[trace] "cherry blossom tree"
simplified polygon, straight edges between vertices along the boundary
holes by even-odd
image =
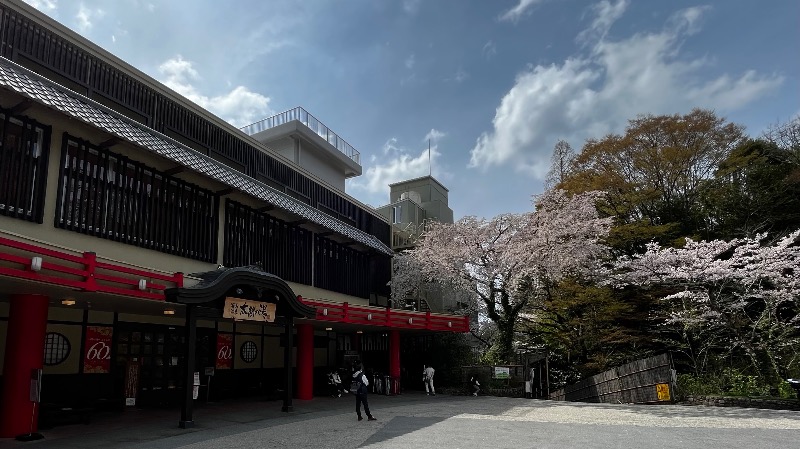
[[[547,282],[554,282],[565,276],[592,270],[595,261],[607,248],[599,242],[609,229],[611,221],[598,216],[595,204],[599,192],[589,192],[570,197],[563,190],[551,190],[534,198],[535,211],[521,214],[503,214],[488,220],[471,216],[465,217],[453,224],[431,223],[415,248],[398,255],[395,261],[391,296],[396,300],[402,299],[409,293],[427,284],[435,283],[442,287],[469,294],[474,299],[473,307],[497,325],[498,335],[491,352],[497,361],[509,361],[513,354],[514,332],[518,317],[530,298],[530,289]]]
[[[771,381],[784,378],[787,370],[799,363],[798,356],[800,349],[800,229],[775,242],[765,243],[766,235],[725,241],[695,241],[688,239],[682,248],[663,248],[651,243],[643,255],[622,258],[617,261],[613,278],[617,286],[631,285],[664,290],[667,312],[662,325],[682,335],[692,353],[688,355],[697,362],[714,355],[709,352],[723,351],[723,356],[734,357],[743,356],[760,375]]]

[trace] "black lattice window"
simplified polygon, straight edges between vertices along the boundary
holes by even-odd
[[[217,200],[213,192],[160,172],[143,164],[64,133],[55,226],[66,229],[193,259],[209,262],[216,260],[217,222]]]
[[[20,116],[13,116],[0,109],[0,120],[2,124],[0,131],[0,214],[38,223],[43,222],[43,209],[50,139],[50,127],[44,126],[33,120]]]
[[[57,365],[64,362],[69,357],[71,350],[71,345],[68,339],[63,334],[50,332],[46,334],[45,338],[44,355],[43,364],[49,366]]]
[[[344,245],[323,237],[315,236],[314,245],[315,254],[314,261],[315,274],[314,279],[314,286],[321,288],[368,299],[370,291],[370,257],[367,253],[359,252]]]
[[[245,341],[240,348],[240,358],[247,363],[251,363],[255,361],[258,354],[258,349],[256,344],[252,341]]]
[[[233,201],[227,199],[224,234],[225,239],[223,261],[224,265],[233,267],[254,265],[258,266],[264,271],[278,276],[287,281],[311,285],[312,275],[312,265],[311,232]]]

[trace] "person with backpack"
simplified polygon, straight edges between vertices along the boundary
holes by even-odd
[[[358,364],[356,370],[352,376],[352,382],[350,392],[356,395],[356,411],[359,422],[363,419],[361,412],[361,405],[363,402],[364,409],[369,421],[376,421],[377,419],[373,417],[370,411],[368,401],[368,390],[369,382],[366,375],[364,373],[364,369],[363,364]]]

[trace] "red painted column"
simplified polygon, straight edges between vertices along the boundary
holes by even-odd
[[[297,324],[297,398],[303,400],[309,400],[313,398],[313,382],[314,360],[314,330],[312,324]]]
[[[34,415],[34,403],[30,401],[30,391],[31,369],[42,369],[48,309],[48,297],[41,295],[11,295],[7,332],[2,384],[2,402],[0,406],[0,437],[12,437],[38,430],[38,406]]]
[[[389,375],[394,382],[392,384],[392,394],[399,394],[398,387],[399,389],[399,379],[401,374],[400,355],[400,332],[397,330],[390,330],[388,335],[389,337]]]

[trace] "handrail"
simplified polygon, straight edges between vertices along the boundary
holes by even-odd
[[[100,292],[161,301],[165,300],[164,290],[170,286],[183,287],[183,274],[179,272],[169,274],[134,268],[97,260],[95,252],[85,252],[78,255],[0,237],[0,261],[6,261],[21,267],[0,266],[0,275],[27,279],[44,283],[59,285],[87,292]],[[33,265],[33,257],[41,258],[41,266],[35,269]]]
[[[260,132],[289,122],[295,120],[299,121],[316,133],[343,154],[358,164],[360,164],[360,153],[349,144],[303,108],[299,106],[274,115],[240,128],[241,131],[251,136]]]
[[[394,328],[457,332],[464,333],[469,331],[469,316],[439,314],[428,312],[417,312],[381,307],[352,305],[347,302],[339,303],[300,297],[302,302],[317,309],[315,320],[344,323],[389,327]]]

